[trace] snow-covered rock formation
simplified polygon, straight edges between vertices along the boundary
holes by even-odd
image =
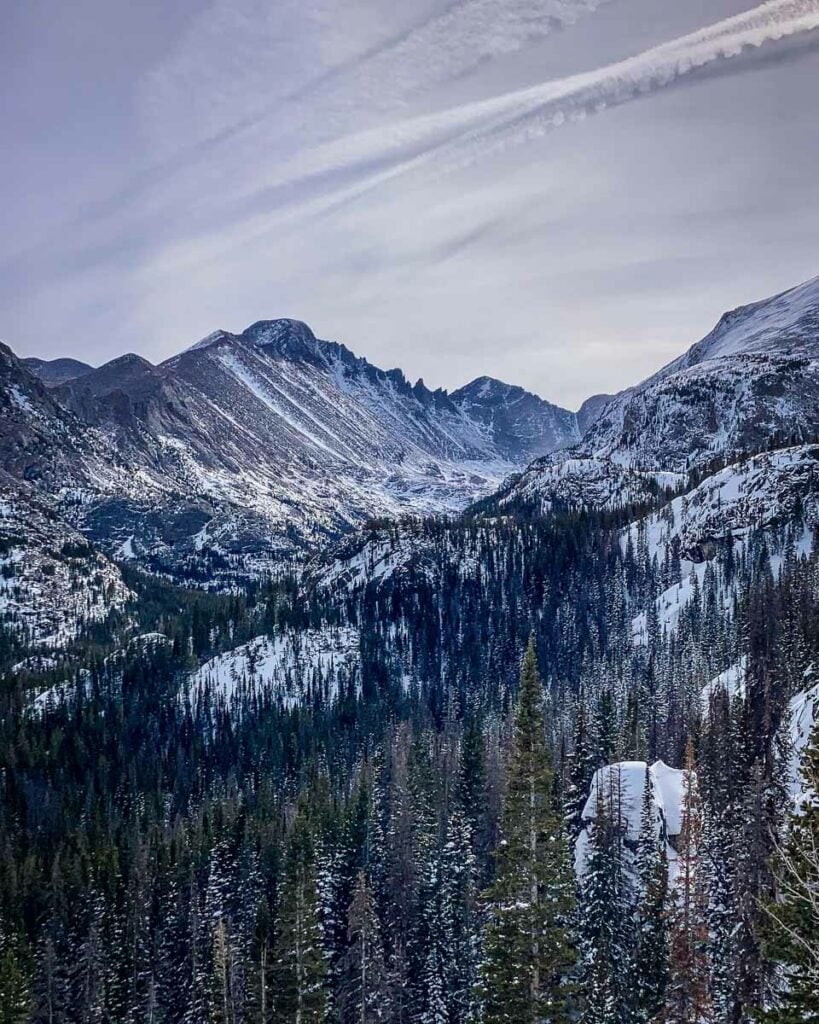
[[[633,856],[640,833],[644,792],[647,770],[649,778],[652,819],[658,840],[664,840],[669,861],[669,875],[673,879],[676,856],[675,843],[682,829],[682,813],[686,771],[675,769],[658,760],[649,766],[646,761],[623,761],[602,767],[595,772],[582,813],[584,826],[577,839],[575,850],[575,871],[581,877],[586,867],[589,843],[589,827],[596,819],[601,802],[609,813],[619,814],[629,855]]]

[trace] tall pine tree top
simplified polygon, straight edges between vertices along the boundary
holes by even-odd
[[[503,815],[502,840],[497,852],[498,878],[486,896],[487,922],[484,938],[484,962],[482,966],[481,998],[484,1024],[539,1024],[543,1021],[557,1022],[567,1020],[570,989],[567,973],[575,957],[566,931],[574,897],[574,886],[563,823],[553,801],[553,773],[545,737],[542,687],[533,643],[531,639],[523,660]]]

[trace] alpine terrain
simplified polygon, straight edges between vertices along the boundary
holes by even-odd
[[[95,367],[75,359],[22,359],[0,345],[0,1020],[12,1024],[725,1024],[816,1022],[819,1010],[819,277],[779,295],[725,314],[710,334],[642,383],[567,411],[518,386],[482,376],[450,394],[377,367],[293,319],[259,321],[237,335],[220,330],[157,366],[132,353]]]

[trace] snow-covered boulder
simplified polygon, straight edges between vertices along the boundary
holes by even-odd
[[[647,769],[651,793],[652,815],[658,839],[664,839],[672,872],[676,854],[674,843],[682,830],[682,810],[684,785],[686,772],[669,766],[659,759],[649,767],[645,761],[627,761],[619,762],[597,769],[591,783],[589,794],[582,812],[584,827],[577,840],[575,851],[575,870],[579,878],[584,873],[587,861],[589,838],[588,826],[595,821],[601,800],[605,803],[607,811],[619,812],[624,827],[627,850],[633,855],[640,834],[643,798]]]

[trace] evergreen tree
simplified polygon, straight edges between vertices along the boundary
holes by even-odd
[[[638,895],[635,921],[637,932],[635,955],[635,980],[637,1016],[640,1021],[650,1022],[660,1020],[663,1016],[669,971],[668,903],[669,899],[668,866],[665,837],[654,804],[650,771],[647,765],[641,810],[641,821],[636,860]]]
[[[619,766],[612,766],[595,777],[595,815],[588,827],[578,913],[578,926],[581,952],[580,981],[584,999],[582,1021],[586,1024],[629,1024],[634,1020],[636,1000],[639,994],[635,989],[634,945],[634,893],[625,858],[625,823],[622,816],[621,781]]]
[[[29,1024],[32,1005],[29,977],[21,956],[18,940],[8,932],[0,919],[0,1024]]]
[[[682,822],[677,863],[678,871],[671,916],[671,949],[668,1018],[671,1024],[700,1024],[709,1010],[708,970],[707,888],[703,842],[703,826],[702,807],[698,790],[693,745],[689,737],[686,749],[685,771],[683,787]]]
[[[573,902],[573,888],[563,824],[552,803],[552,770],[544,736],[543,695],[533,640],[530,640],[523,662],[503,815],[502,838],[497,853],[497,879],[486,895],[487,923],[484,934],[484,957],[481,973],[481,996],[483,1019],[487,1024],[527,1024],[567,1021],[569,992],[568,972],[574,958],[567,925]]]
[[[301,806],[288,837],[277,917],[277,940],[272,974],[275,993],[276,1020],[284,1024],[319,1024],[324,1016],[326,965],[322,945],[322,932],[317,909],[314,851],[306,807]]]
[[[594,774],[596,759],[588,722],[588,714],[582,689],[577,701],[573,745],[569,759],[568,779],[564,799],[565,816],[570,837],[575,840],[582,827],[582,811],[587,798],[591,781]]]
[[[339,1002],[342,1021],[346,1024],[379,1024],[392,1019],[391,995],[380,922],[377,916],[371,887],[365,871],[361,870],[358,875],[348,915],[348,945],[343,967],[343,984]]]
[[[768,952],[780,967],[777,990],[773,1006],[764,1016],[772,1024],[817,1024],[819,1020],[819,722],[815,726],[803,759],[804,799],[792,813],[787,837],[774,858],[777,899],[766,904]]]

